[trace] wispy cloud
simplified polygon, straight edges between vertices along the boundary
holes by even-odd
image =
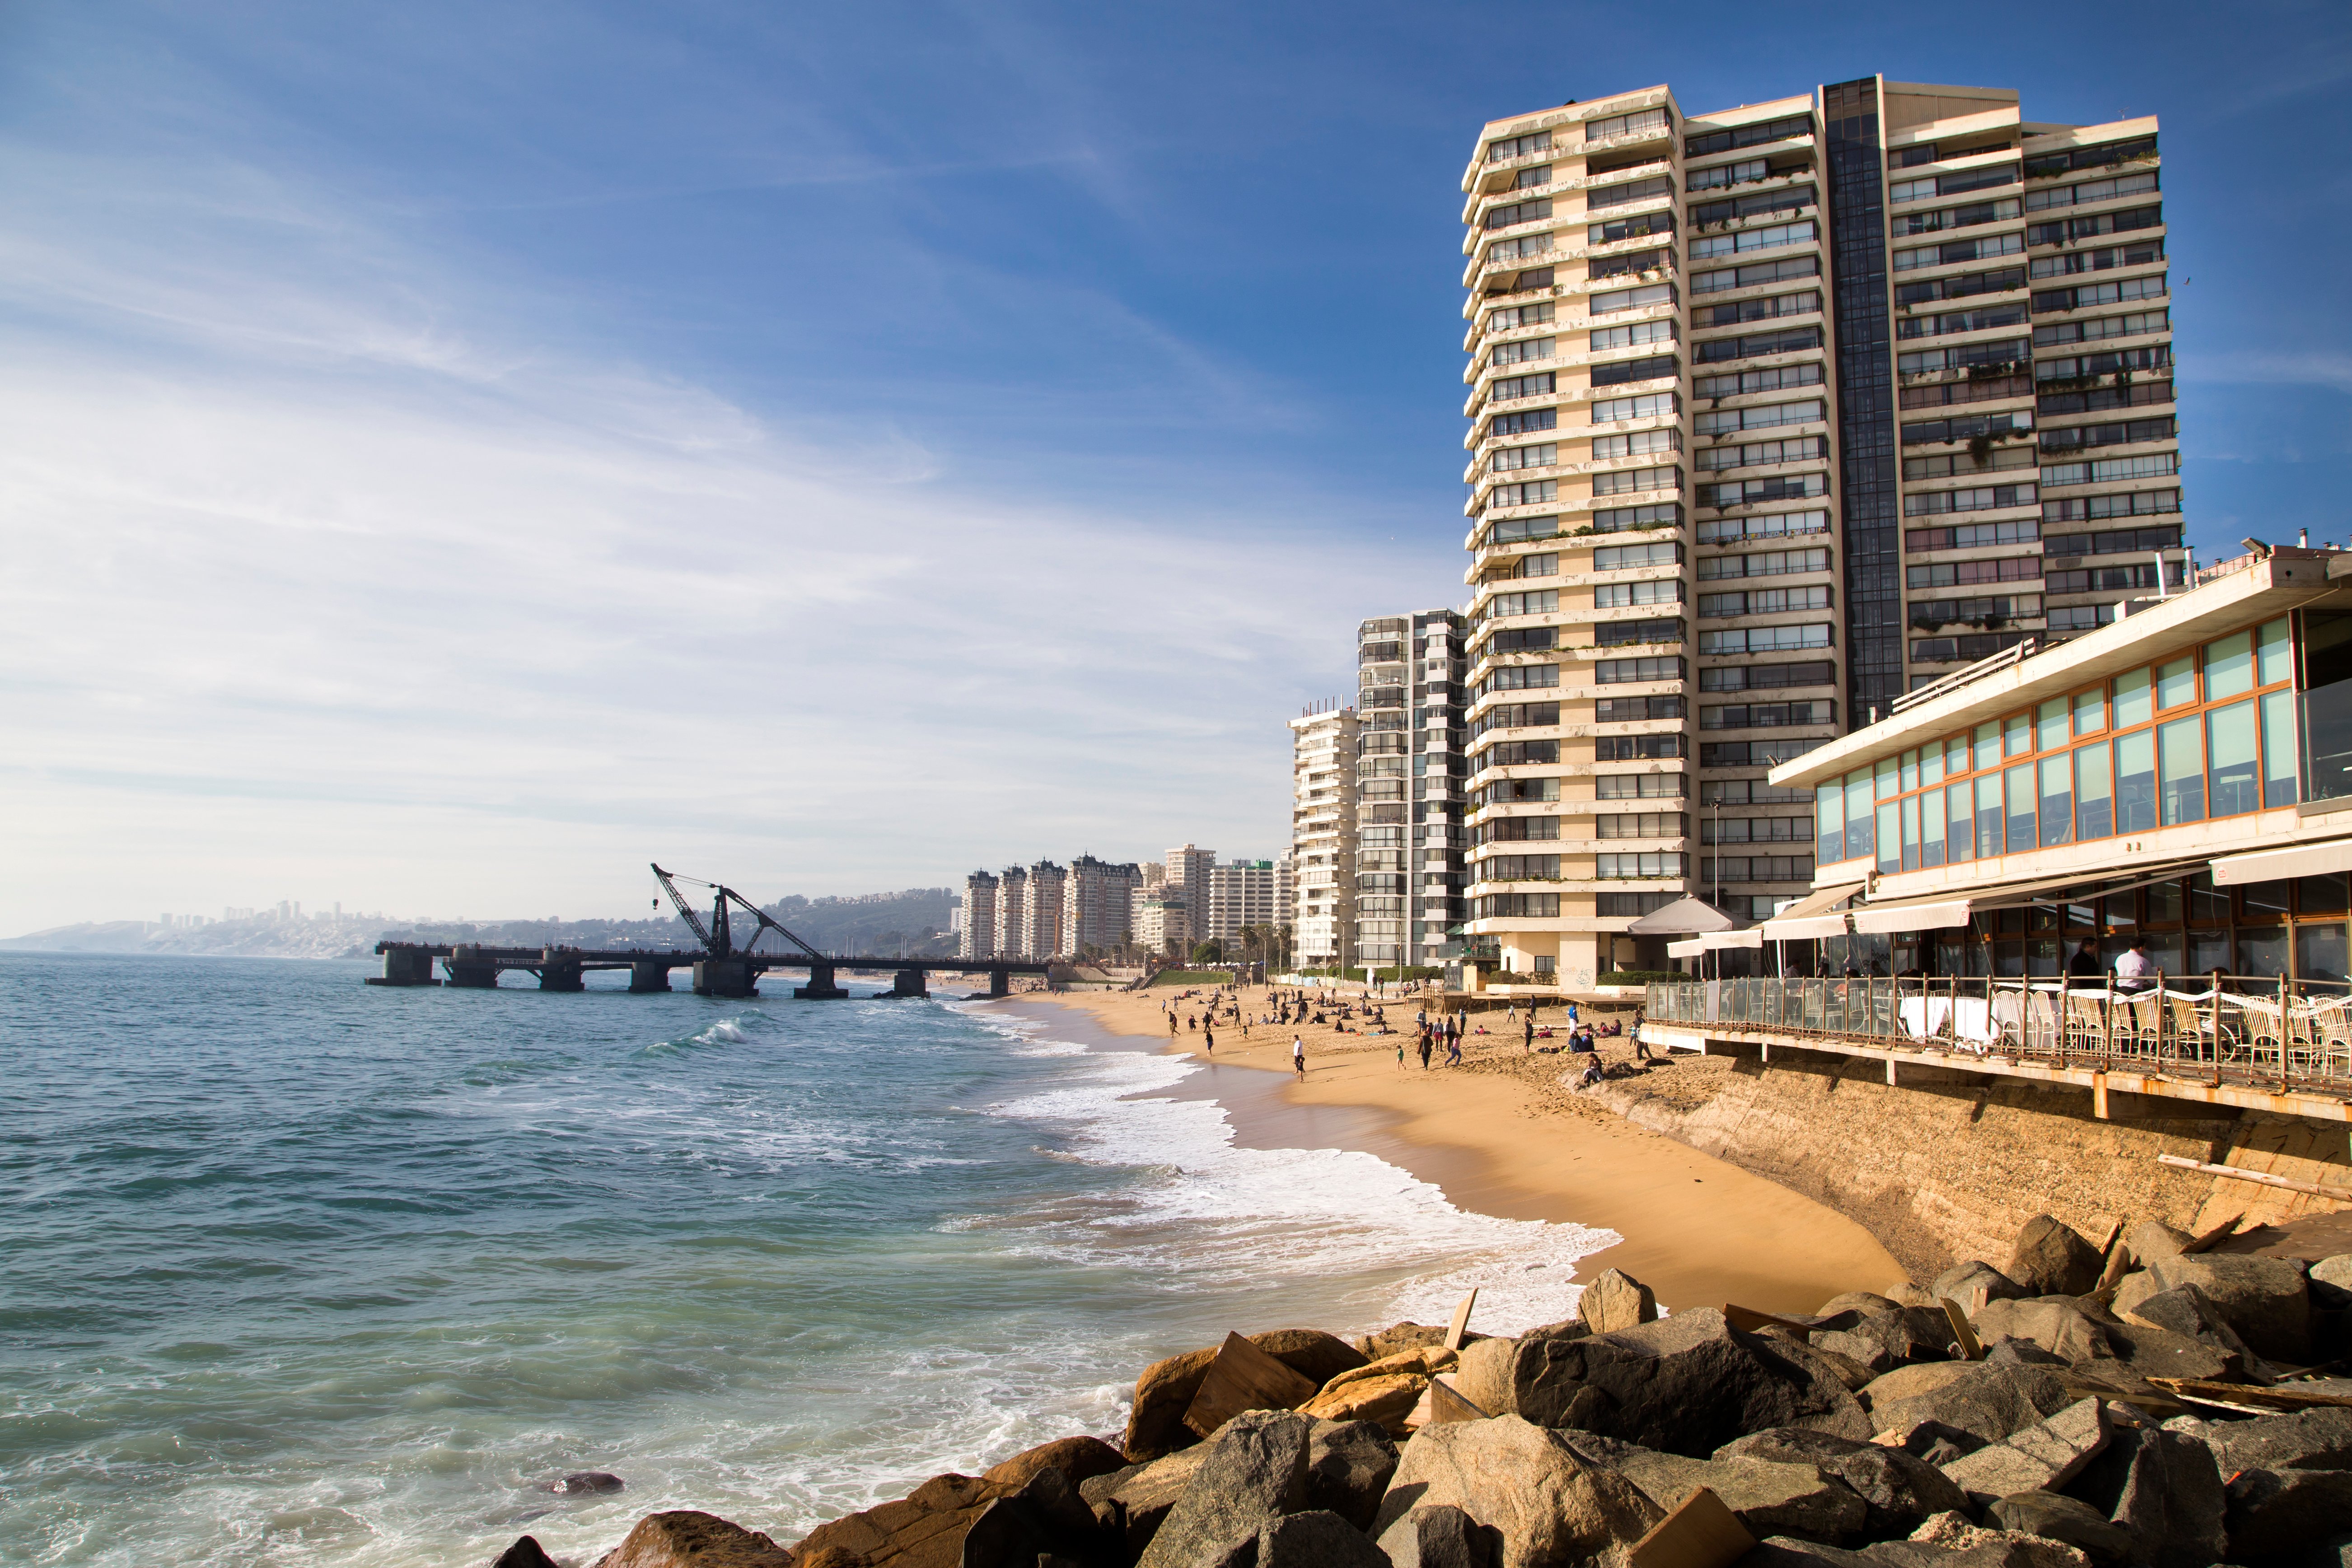
[[[2352,353],[2330,348],[2295,350],[2230,350],[2202,354],[2184,363],[2180,378],[2189,383],[2319,386],[2340,392],[2352,392]]]

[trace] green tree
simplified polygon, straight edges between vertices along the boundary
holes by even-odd
[[[1223,945],[1218,938],[1211,938],[1194,946],[1191,956],[1196,962],[1214,964],[1222,961],[1223,957]]]

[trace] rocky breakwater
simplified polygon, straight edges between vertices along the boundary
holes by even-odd
[[[652,1514],[593,1568],[2029,1568],[2352,1563],[2352,1381],[2317,1376],[2352,1351],[2352,1255],[2318,1263],[2203,1251],[2200,1239],[2148,1220],[2097,1246],[2045,1215],[2026,1225],[2005,1265],[1967,1261],[1926,1285],[1906,1280],[1833,1298],[1811,1315],[1773,1316],[1729,1305],[1660,1312],[1646,1288],[1612,1270],[1586,1290],[1577,1318],[1506,1337],[1408,1323],[1355,1341],[1305,1328],[1241,1335],[1145,1368],[1120,1437],[1071,1437],[1017,1455],[978,1476],[938,1475],[906,1497],[823,1525],[793,1547],[703,1512]],[[499,1568],[551,1568],[528,1536],[499,1559]]]

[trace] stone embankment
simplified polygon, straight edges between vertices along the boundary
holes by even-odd
[[[650,1514],[593,1568],[2158,1568],[2352,1563],[2352,1381],[2316,1376],[2352,1349],[2352,1254],[2317,1263],[2204,1251],[2210,1239],[2143,1218],[2101,1249],[2057,1219],[2038,1215],[2021,1229],[2003,1267],[1966,1260],[1924,1287],[1907,1281],[1834,1297],[1811,1316],[1772,1317],[1732,1305],[1659,1313],[1647,1288],[1612,1270],[1584,1292],[1577,1318],[1508,1338],[1405,1323],[1354,1342],[1307,1328],[1242,1336],[1146,1368],[1119,1440],[1074,1436],[1015,1455],[979,1476],[938,1475],[907,1497],[824,1524],[793,1547],[704,1512]],[[495,1568],[555,1568],[533,1539],[523,1537]]]
[[[1766,1177],[1862,1223],[1915,1277],[1931,1277],[1962,1259],[1989,1255],[2035,1213],[2050,1213],[2093,1237],[2147,1216],[2197,1232],[2234,1213],[2250,1228],[2344,1208],[2337,1201],[2160,1166],[2157,1156],[2168,1155],[2352,1189],[2346,1129],[2292,1117],[2115,1093],[2102,1119],[2088,1091],[1943,1070],[1906,1068],[1890,1086],[1882,1063],[1775,1047],[1771,1059],[1675,1056],[1671,1071],[1610,1081],[1585,1092],[1633,1123]]]

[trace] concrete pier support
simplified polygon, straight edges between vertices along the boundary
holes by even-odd
[[[828,964],[811,963],[808,984],[794,988],[793,997],[802,999],[845,999],[849,994],[836,984],[834,967]]]
[[[695,963],[693,969],[693,989],[696,995],[726,998],[743,998],[756,995],[756,976],[749,963],[740,959],[703,959]]]
[[[990,968],[990,987],[988,994],[991,998],[1009,997],[1009,971],[1001,966]]]
[[[499,970],[494,963],[477,961],[453,956],[446,961],[448,986],[460,988],[497,988]]]
[[[576,956],[557,954],[551,950],[542,951],[542,961],[540,970],[541,988],[545,991],[562,991],[577,992],[584,989],[583,973],[581,962]]]
[[[901,998],[926,999],[929,995],[924,972],[919,968],[907,968],[897,971],[891,991],[877,994],[877,998]]]
[[[383,976],[367,978],[368,985],[400,987],[438,987],[442,982],[433,975],[433,956],[429,952],[415,948],[395,948],[383,952]]]
[[[667,992],[671,990],[669,963],[666,962],[637,962],[631,965],[631,980],[628,989],[633,993]]]

